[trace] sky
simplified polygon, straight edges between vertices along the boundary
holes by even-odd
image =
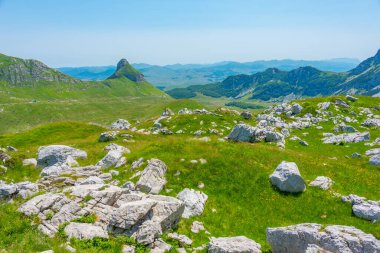
[[[92,66],[115,65],[119,59],[125,58],[134,63],[145,63],[161,65],[180,63],[210,63],[229,60],[244,62],[258,60],[283,59],[298,59],[313,60],[339,58],[354,58],[362,60],[375,54],[380,47],[380,0],[0,0],[0,53],[24,58],[40,60],[52,67],[73,66]]]

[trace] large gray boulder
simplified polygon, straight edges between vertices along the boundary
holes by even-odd
[[[379,155],[375,155],[370,158],[369,163],[374,166],[380,166],[380,153]]]
[[[105,157],[104,157],[95,165],[100,167],[103,169],[105,169],[116,166],[120,161],[123,157],[123,152],[122,152],[119,150],[112,150],[108,152]]]
[[[323,143],[327,144],[331,144],[350,143],[355,143],[362,142],[366,141],[370,139],[370,134],[369,132],[365,132],[363,133],[353,133],[337,135],[330,136],[322,139]]]
[[[201,215],[203,213],[205,204],[208,198],[208,196],[202,192],[191,189],[185,188],[184,190],[180,192],[177,196],[178,199],[184,202],[185,208],[185,209],[182,215],[183,218],[188,218]]]
[[[136,189],[142,191],[146,193],[157,194],[161,191],[166,183],[165,175],[167,170],[167,167],[165,163],[157,159],[152,159],[148,161],[148,163],[147,167],[142,171],[141,176],[136,184]]]
[[[380,125],[380,119],[373,119],[369,118],[369,119],[364,120],[362,124],[360,125],[367,127],[379,127]]]
[[[373,201],[369,200],[361,203],[355,204],[352,207],[353,213],[358,217],[374,222],[376,222],[380,220],[380,201]]]
[[[334,132],[357,132],[357,131],[353,126],[342,124],[340,124],[334,127]]]
[[[380,155],[380,148],[374,148],[376,149],[371,149],[366,151],[365,154],[368,156]]]
[[[376,253],[380,252],[380,241],[376,239],[373,235],[365,233],[357,228],[348,226],[332,225],[325,227],[319,224],[308,223],[291,226],[276,228],[267,228],[267,240],[271,246],[273,253],[281,253],[285,252],[300,253],[306,252],[310,245],[315,245],[327,252],[367,253]]]
[[[68,146],[60,145],[52,145],[40,147],[38,151],[37,166],[42,167],[41,176],[57,176],[65,172],[69,171],[71,166],[76,166],[78,165],[75,159],[83,159],[87,158],[87,152],[73,148]]]
[[[250,239],[244,236],[238,236],[236,237],[230,237],[212,238],[209,244],[208,245],[208,252],[213,253],[261,253],[261,245]]]
[[[294,162],[290,162],[282,161],[278,166],[274,172],[270,175],[270,180],[272,184],[272,185],[276,186],[279,190],[286,192],[295,193],[297,193],[305,191],[306,187],[304,180],[301,176],[297,166]]]
[[[232,131],[228,136],[227,138],[232,141],[241,142],[252,142],[254,141],[254,137],[256,130],[256,128],[246,124],[239,124],[235,126]]]
[[[61,145],[51,145],[49,146],[44,146],[39,148],[38,152],[37,165],[43,168],[46,167],[59,164],[63,164],[67,163],[70,158],[77,159],[86,159],[88,154],[84,151],[67,146]]]
[[[297,115],[298,114],[302,111],[303,107],[297,103],[294,103],[291,108],[291,111],[293,115]]]
[[[146,221],[142,223],[132,235],[133,238],[139,243],[145,245],[150,245],[158,238],[162,235],[162,230],[160,224],[156,223],[151,220],[146,220]]]
[[[119,119],[113,123],[112,124],[110,128],[113,130],[126,130],[130,129],[131,125],[128,121],[128,120],[123,119]]]
[[[108,233],[102,227],[91,224],[85,223],[78,223],[72,222],[65,227],[64,231],[66,235],[67,235],[69,239],[73,238],[82,239],[91,239],[96,237],[103,238],[108,238]]]
[[[128,230],[132,228],[136,224],[146,219],[146,217],[156,203],[153,201],[144,199],[144,200],[135,201],[128,203],[124,204],[114,211],[111,215],[110,224],[114,227],[119,228],[124,230]]]

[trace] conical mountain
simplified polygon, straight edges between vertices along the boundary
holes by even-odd
[[[114,74],[109,77],[108,79],[125,78],[127,78],[132,81],[135,82],[140,83],[145,81],[144,76],[143,74],[136,69],[125,59],[122,59],[118,62],[117,67],[117,68]]]

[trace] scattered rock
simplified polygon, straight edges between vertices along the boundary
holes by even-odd
[[[371,118],[364,120],[364,122],[360,125],[367,127],[380,127],[380,119],[372,119]]]
[[[120,132],[114,131],[110,132],[107,132],[103,133],[102,132],[98,140],[100,142],[105,142],[112,141],[117,139],[117,134]]]
[[[132,171],[139,168],[144,162],[144,158],[142,157],[132,163],[130,169]]]
[[[240,116],[247,120],[250,120],[252,118],[252,114],[248,111],[245,111],[241,113]]]
[[[380,155],[374,155],[376,156],[372,156],[369,161],[369,165],[370,164],[374,166],[380,166]]]
[[[181,235],[177,233],[169,233],[168,236],[170,239],[178,241],[181,246],[190,246],[193,242],[190,238],[184,235]]]
[[[302,192],[306,190],[306,186],[304,181],[300,174],[300,173],[296,164],[292,162],[287,162],[283,161],[270,176],[270,180],[272,184],[282,191],[286,192],[295,193]]]
[[[293,115],[297,115],[298,114],[302,111],[303,107],[297,103],[294,103],[291,108],[291,111]]]
[[[239,236],[237,237],[230,237],[212,238],[209,244],[208,245],[208,252],[213,253],[261,253],[261,245],[250,239],[244,236]]]
[[[373,201],[369,200],[361,203],[354,204],[352,207],[353,213],[358,217],[374,222],[376,222],[380,220],[380,201]]]
[[[198,233],[205,230],[203,223],[198,221],[194,221],[191,226],[191,231],[194,233]]]
[[[347,95],[346,98],[348,101],[355,102],[359,99],[350,95]]]
[[[8,151],[17,152],[17,149],[15,147],[11,146],[7,146],[7,149]]]
[[[129,130],[131,126],[131,125],[127,120],[123,119],[119,119],[113,123],[112,124],[110,128],[114,130]]]
[[[182,215],[183,218],[189,218],[195,216],[201,215],[203,212],[205,204],[208,198],[208,196],[200,191],[196,191],[192,189],[185,188],[184,190],[180,192],[177,196],[178,199],[184,202],[185,208],[185,209]]]
[[[31,166],[36,167],[37,165],[37,160],[35,158],[31,158],[29,159],[24,159],[23,162],[23,166]]]
[[[158,194],[163,188],[166,183],[165,175],[167,170],[166,164],[163,162],[157,159],[152,159],[148,161],[148,163],[147,167],[142,171],[141,176],[137,183],[136,184],[136,189],[144,192],[154,194]]]
[[[342,196],[342,201],[345,202],[349,202],[353,204],[353,205],[362,203],[367,200],[365,199],[367,198],[362,197],[352,194],[351,194],[347,196]]]
[[[340,106],[338,107],[348,108],[350,107],[347,103],[342,100],[338,98],[335,100],[335,105]]]
[[[318,187],[324,190],[328,190],[333,184],[334,182],[328,177],[322,176],[318,176],[314,181],[309,184],[309,186],[314,187]]]

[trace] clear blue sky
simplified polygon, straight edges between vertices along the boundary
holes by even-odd
[[[344,57],[363,59],[373,55],[380,47],[380,0],[0,0],[0,52],[14,56],[39,59],[53,67],[64,66],[104,65],[115,64],[120,58],[125,57],[131,62],[141,62],[154,64],[189,63],[208,63],[227,60],[242,61],[250,61],[264,59],[326,59]]]

